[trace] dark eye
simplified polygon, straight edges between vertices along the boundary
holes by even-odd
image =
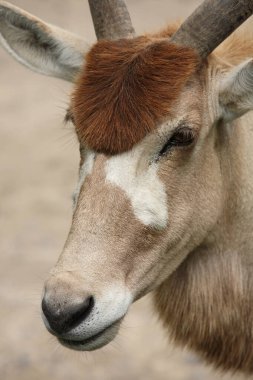
[[[193,143],[195,136],[193,132],[190,128],[186,127],[182,127],[174,132],[173,134],[163,147],[159,153],[159,157],[167,153],[171,148],[176,147],[185,147],[190,145]]]

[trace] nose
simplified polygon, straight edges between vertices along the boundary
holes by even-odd
[[[88,296],[80,302],[69,302],[66,299],[62,300],[55,300],[51,298],[47,298],[44,296],[42,303],[42,310],[45,317],[52,331],[59,335],[67,332],[77,326],[88,317],[94,306],[94,299],[92,296]]]

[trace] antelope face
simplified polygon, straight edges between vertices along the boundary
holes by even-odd
[[[111,155],[96,152],[82,144],[79,180],[74,196],[74,212],[72,226],[64,249],[46,284],[44,297],[42,306],[46,325],[51,332],[57,336],[62,344],[78,350],[89,350],[98,348],[113,339],[131,303],[160,285],[181,262],[190,251],[200,243],[216,221],[220,212],[221,194],[221,180],[218,161],[214,146],[214,137],[202,115],[199,99],[205,95],[198,80],[193,80],[182,92],[173,117],[169,118],[127,152]]]
[[[172,30],[161,36],[98,42],[84,59],[88,47],[81,39],[48,24],[5,2],[0,1],[0,40],[4,46],[17,60],[36,71],[72,81],[78,75],[68,117],[73,119],[80,144],[81,158],[79,180],[74,196],[73,222],[64,249],[45,286],[42,303],[43,317],[46,327],[64,345],[77,350],[92,350],[104,345],[113,339],[131,303],[157,287],[176,269],[187,255],[203,242],[216,223],[221,212],[224,193],[220,162],[220,157],[226,149],[219,138],[226,128],[219,128],[219,121],[238,117],[252,108],[252,61],[248,61],[234,69],[225,66],[221,70],[206,57],[227,35],[252,13],[251,1],[245,0],[245,9],[236,1],[230,1],[235,16],[225,22],[217,16],[223,13],[222,2],[218,1],[211,7],[210,0],[206,0],[191,20],[176,32]],[[134,32],[123,1],[106,6],[100,2],[104,12],[97,11],[94,0],[90,0],[97,36],[106,39],[133,36]],[[106,24],[107,19],[116,21],[111,25],[100,28],[99,22]],[[204,24],[203,39],[197,41]],[[192,34],[186,31],[193,26],[197,29]],[[208,11],[214,12],[210,17]]]

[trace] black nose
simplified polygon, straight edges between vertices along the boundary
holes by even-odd
[[[62,302],[58,302],[48,299],[43,298],[42,303],[42,309],[45,316],[49,324],[51,329],[57,334],[62,334],[67,332],[72,329],[78,325],[87,318],[94,306],[94,298],[91,296],[86,298],[83,302],[69,305],[66,301]]]

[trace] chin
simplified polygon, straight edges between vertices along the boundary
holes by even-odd
[[[113,324],[106,328],[104,330],[93,336],[83,340],[71,340],[60,338],[58,338],[58,341],[64,346],[70,349],[78,351],[92,351],[100,348],[106,345],[112,341],[116,336],[118,332],[120,327],[121,321],[117,321],[113,323]]]

